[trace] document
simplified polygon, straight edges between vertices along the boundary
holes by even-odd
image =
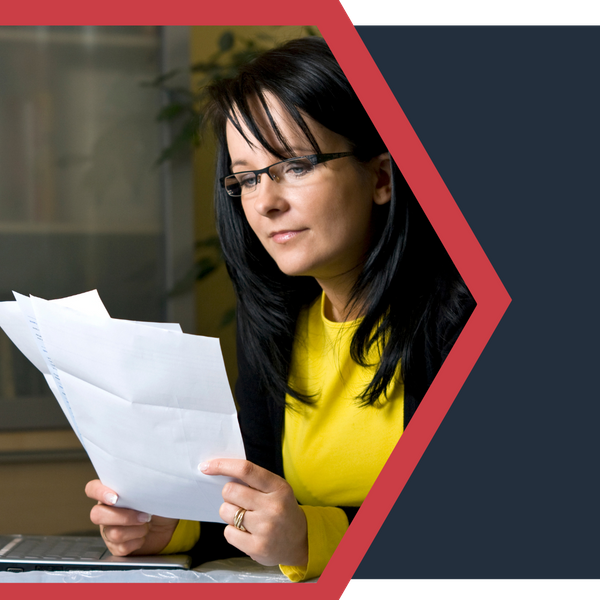
[[[109,316],[97,293],[93,292],[53,301],[15,294],[16,302],[0,302],[0,326],[29,360],[40,370],[91,460],[101,481],[119,495],[117,505],[161,516],[191,520],[222,522],[217,512],[222,502],[221,489],[229,478],[204,475],[197,466],[212,458],[245,458],[244,448],[218,339],[184,334],[178,325],[146,323],[114,319]]]

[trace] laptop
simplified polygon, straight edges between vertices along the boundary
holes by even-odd
[[[0,571],[16,572],[35,571],[107,570],[156,569],[189,569],[191,564],[191,558],[186,555],[165,555],[117,557],[112,555],[101,537],[91,536],[45,536],[23,535],[0,535]]]

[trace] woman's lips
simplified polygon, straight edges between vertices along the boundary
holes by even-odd
[[[269,236],[275,243],[282,244],[287,242],[294,238],[301,233],[307,229],[301,229],[299,230],[284,230],[271,233]]]

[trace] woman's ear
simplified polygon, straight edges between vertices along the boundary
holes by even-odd
[[[391,159],[389,153],[386,152],[372,159],[372,164],[376,178],[376,181],[373,196],[374,203],[378,205],[383,205],[390,201],[391,197],[392,189]]]

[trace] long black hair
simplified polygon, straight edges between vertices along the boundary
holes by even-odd
[[[242,68],[235,78],[211,85],[209,113],[218,141],[215,194],[217,225],[227,266],[238,300],[238,339],[265,391],[284,402],[286,393],[305,402],[312,401],[288,385],[289,368],[296,321],[300,310],[317,297],[322,290],[312,277],[290,277],[281,272],[248,224],[239,199],[230,198],[218,181],[231,172],[225,133],[227,122],[231,122],[252,146],[244,128],[271,154],[283,160],[292,155],[291,148],[274,121],[265,94],[271,94],[281,103],[317,154],[320,148],[304,119],[304,114],[348,140],[356,160],[365,162],[388,151],[380,136],[324,40],[315,37],[293,40],[278,48],[266,52]],[[365,366],[372,345],[379,347],[381,359],[375,375],[358,400],[363,404],[376,404],[398,373],[399,363],[405,388],[420,401],[430,382],[424,364],[441,366],[435,355],[457,324],[462,323],[466,306],[471,306],[469,292],[396,165],[392,162],[392,199],[386,205],[374,207],[374,242],[351,295],[351,306],[359,307],[364,317],[353,338],[350,355],[359,364]],[[258,100],[283,151],[270,145],[257,120],[256,107]]]

